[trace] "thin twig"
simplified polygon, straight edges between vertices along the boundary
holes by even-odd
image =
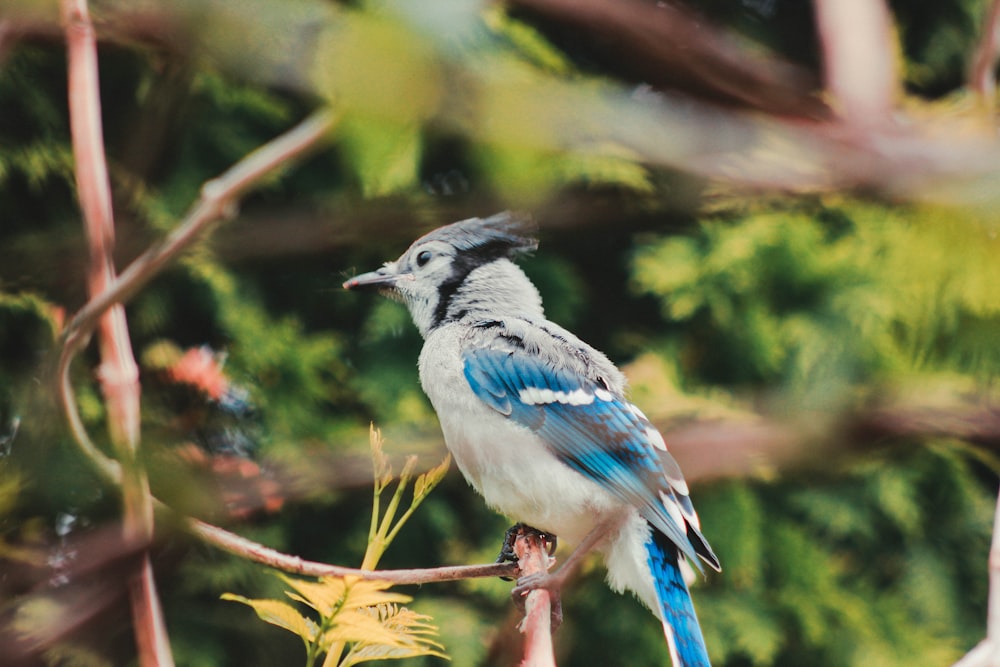
[[[517,564],[499,563],[480,565],[388,570],[367,570],[345,567],[307,560],[280,552],[215,526],[196,519],[189,519],[184,523],[190,531],[205,542],[237,556],[290,573],[311,576],[350,576],[364,579],[390,582],[396,584],[420,584],[486,577],[514,577],[519,573]]]
[[[68,345],[90,334],[96,320],[107,308],[116,303],[125,303],[143,287],[167,264],[192,245],[209,226],[222,218],[235,216],[237,199],[264,177],[310,150],[332,130],[339,116],[331,109],[322,109],[315,112],[290,131],[253,151],[220,176],[205,183],[199,200],[188,213],[182,223],[170,234],[134,260],[100,296],[89,301],[74,317],[67,326],[64,338]]]
[[[316,146],[334,126],[338,117],[332,110],[324,109],[314,113],[293,129],[250,153],[223,174],[203,185],[201,197],[178,227],[169,235],[137,258],[99,294],[93,297],[70,321],[63,334],[63,344],[57,370],[59,399],[74,437],[80,447],[107,481],[117,485],[121,480],[121,469],[119,464],[103,455],[90,438],[78,413],[69,372],[72,359],[86,344],[101,315],[114,304],[125,303],[171,261],[190,246],[216,221],[234,212],[237,199],[260,180]]]

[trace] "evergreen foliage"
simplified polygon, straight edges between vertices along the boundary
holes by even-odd
[[[110,40],[100,51],[102,106],[115,199],[119,268],[177,224],[207,181],[323,104],[343,105],[345,117],[326,147],[253,190],[234,219],[161,274],[126,306],[143,385],[143,451],[157,495],[190,514],[210,517],[276,549],[338,564],[362,562],[373,537],[364,441],[371,420],[384,427],[394,452],[434,457],[442,448],[436,420],[419,387],[415,367],[420,341],[401,306],[341,293],[343,277],[395,256],[421,229],[504,207],[538,207],[543,225],[541,249],[524,267],[541,288],[549,314],[627,367],[641,408],[685,420],[722,420],[756,410],[793,423],[815,423],[815,454],[789,469],[762,469],[739,479],[693,480],[693,498],[724,571],[692,587],[711,657],[716,665],[944,665],[956,660],[982,636],[986,611],[986,560],[999,464],[993,451],[953,438],[914,435],[871,444],[833,425],[873,402],[900,400],[946,409],[969,396],[993,397],[1000,359],[1000,241],[995,213],[839,195],[755,200],[643,162],[625,141],[579,141],[598,119],[615,116],[632,80],[588,43],[528,12],[453,2],[260,3],[250,5],[182,3],[189,42],[167,48]],[[1,611],[31,625],[62,617],[22,574],[120,519],[115,490],[103,484],[76,449],[55,403],[50,375],[64,318],[85,303],[86,250],[77,209],[67,114],[65,50],[46,35],[0,46],[0,575]],[[233,590],[258,611],[284,595],[284,586],[265,569],[207,548],[165,526],[154,559],[178,665],[282,665],[301,648],[218,595]],[[909,104],[934,117],[963,108],[965,70],[987,2],[945,0],[934,3],[893,2]],[[669,660],[657,622],[638,603],[607,591],[601,569],[590,562],[565,595],[565,624],[556,637],[562,665],[664,665]],[[493,560],[505,526],[452,471],[394,538],[381,567],[422,567]],[[491,640],[511,624],[508,583],[467,581],[409,590],[416,627],[430,614],[455,665],[492,664]],[[810,68],[818,59],[808,2],[690,1],[704,16]],[[258,478],[278,484],[282,509],[236,514],[230,501],[248,490],[228,487],[185,446],[251,441],[258,470],[243,481],[267,498]],[[49,649],[50,664],[126,664],[132,654],[126,613],[113,609]],[[213,349],[233,393],[218,397],[171,379],[168,371],[186,348]],[[77,401],[91,437],[110,450],[92,347],[72,367]],[[281,605],[279,625],[307,637],[315,629]],[[444,665],[433,645],[400,664]],[[14,3],[9,11],[48,17],[48,3]],[[687,159],[685,138],[676,137],[670,153]],[[398,608],[383,606],[379,622],[398,617]],[[92,3],[112,16],[118,3]]]

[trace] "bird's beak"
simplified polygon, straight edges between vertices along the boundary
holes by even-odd
[[[343,283],[343,288],[349,290],[374,289],[391,289],[401,276],[388,266],[383,266],[377,270],[358,275],[349,279]]]

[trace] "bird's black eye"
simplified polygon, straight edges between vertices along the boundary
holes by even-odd
[[[433,254],[429,251],[426,250],[419,253],[416,258],[416,263],[418,267],[424,267],[430,260]]]

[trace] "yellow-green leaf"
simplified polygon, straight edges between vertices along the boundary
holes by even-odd
[[[363,642],[393,646],[398,645],[400,641],[396,634],[390,629],[384,626],[379,619],[363,610],[356,610],[344,611],[337,615],[335,624],[323,637],[324,646],[336,642],[348,642],[352,643]]]
[[[414,485],[414,498],[418,499],[422,498],[432,491],[443,478],[447,472],[450,466],[451,458],[449,453],[439,465],[429,470],[418,477]]]
[[[443,646],[428,637],[437,635],[437,628],[427,622],[429,617],[395,605],[379,605],[359,612],[370,616],[381,624],[382,628],[393,635],[394,640],[377,643],[366,641],[355,642],[339,667],[346,667],[375,659],[399,659],[424,655],[430,655],[447,658],[443,651]]]
[[[347,591],[347,585],[344,578],[330,577],[315,581],[295,578],[284,575],[279,575],[282,580],[296,592],[286,591],[286,595],[290,598],[307,605],[326,617],[333,615],[334,611],[341,605]]]
[[[221,596],[222,599],[239,602],[250,606],[262,620],[269,623],[285,629],[301,637],[307,644],[313,641],[317,633],[317,625],[312,621],[304,617],[292,606],[282,601],[269,599],[251,599],[231,593],[226,593]]]
[[[390,603],[405,603],[411,600],[410,596],[385,590],[391,587],[390,582],[361,580],[355,577],[323,577],[318,582],[280,575],[282,580],[296,592],[286,591],[286,595],[292,599],[307,605],[326,617],[332,616],[339,610],[349,610]]]
[[[412,600],[411,596],[386,590],[392,586],[390,582],[378,581],[357,580],[350,585],[347,597],[343,604],[343,609],[360,609],[382,604],[408,603]]]
[[[383,488],[388,485],[392,478],[392,474],[391,465],[388,457],[384,452],[383,448],[384,442],[380,429],[378,429],[371,423],[369,436],[370,438],[370,446],[374,470],[375,483],[377,488]]]

